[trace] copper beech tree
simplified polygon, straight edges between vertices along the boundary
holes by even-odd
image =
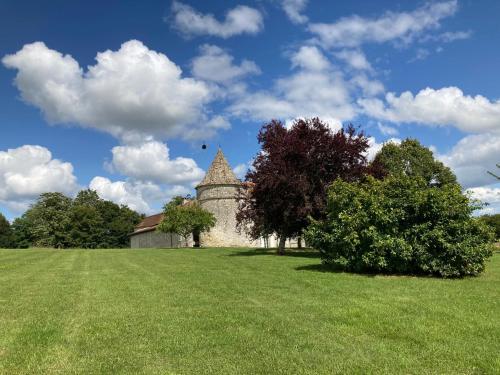
[[[352,125],[338,131],[334,132],[318,118],[295,121],[291,128],[287,129],[281,121],[273,120],[262,127],[258,135],[258,141],[261,146],[261,150],[254,159],[252,167],[247,173],[240,192],[237,219],[239,229],[245,231],[254,239],[275,234],[279,237],[278,254],[283,254],[286,239],[299,237],[309,222],[309,217],[320,219],[325,209],[327,188],[337,177],[347,181],[355,181],[370,171],[365,154],[368,148],[368,140],[364,133],[356,130]]]

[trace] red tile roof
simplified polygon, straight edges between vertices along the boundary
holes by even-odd
[[[163,213],[159,213],[161,214],[157,214],[150,216],[146,217],[134,228],[139,229],[147,227],[155,226],[159,224],[163,218]]]

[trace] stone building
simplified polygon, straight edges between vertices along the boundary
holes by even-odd
[[[155,230],[156,228],[163,218],[163,214],[158,214],[147,217],[136,226],[134,231],[130,236],[131,248],[172,248],[181,247],[182,241],[179,235],[172,233],[163,233]]]
[[[192,237],[187,244],[177,234],[156,232],[157,225],[161,222],[163,215],[159,214],[147,217],[137,225],[134,231],[130,236],[132,248],[171,248],[188,246],[219,247],[277,247],[278,242],[276,236],[253,240],[244,233],[238,233],[236,226],[236,213],[238,208],[237,195],[241,181],[237,179],[229,165],[220,147],[203,180],[196,186],[197,200],[201,207],[214,214],[217,223],[211,230]],[[287,247],[297,247],[297,241],[287,241]]]
[[[200,242],[201,246],[212,247],[259,247],[261,242],[252,240],[243,233],[239,233],[236,229],[236,214],[238,207],[238,203],[236,198],[241,181],[237,179],[230,167],[220,147],[215,157],[204,178],[196,187],[197,195],[197,199],[201,207],[214,214],[216,221],[216,225],[211,230],[200,235]]]

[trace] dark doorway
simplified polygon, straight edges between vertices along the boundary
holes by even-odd
[[[199,232],[193,232],[193,247],[198,248],[200,247],[200,236]]]

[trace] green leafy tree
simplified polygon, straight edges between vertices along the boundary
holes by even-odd
[[[12,227],[13,238],[14,244],[16,248],[27,248],[31,246],[33,242],[31,231],[32,227],[31,219],[28,215],[24,214],[23,216],[15,219],[12,224],[11,229]]]
[[[135,226],[143,219],[144,215],[139,214],[128,207],[123,205],[120,206],[110,201],[103,200],[98,207],[103,221],[104,235],[101,247],[110,248],[120,248],[129,247],[130,243],[129,233],[133,232]]]
[[[281,122],[274,120],[262,127],[258,135],[258,141],[261,146],[261,151],[255,158],[251,169],[247,174],[239,196],[239,209],[236,216],[239,229],[245,231],[254,239],[275,233],[279,237],[278,254],[283,255],[286,238],[301,237],[303,229],[309,224],[309,217],[318,218],[322,216],[326,202],[326,191],[330,183],[338,177],[350,181],[357,180],[366,173],[370,173],[365,155],[368,148],[368,139],[363,132],[358,132],[351,126],[336,132],[331,131],[327,124],[316,118],[296,121],[289,130]]]
[[[0,248],[10,248],[14,247],[13,238],[13,233],[9,221],[0,212]]]
[[[374,158],[373,164],[380,166],[390,175],[399,176],[420,177],[430,186],[441,186],[452,183],[457,183],[456,177],[451,170],[439,161],[435,160],[432,151],[421,145],[419,141],[414,139],[406,139],[400,144],[386,143]]]
[[[32,246],[38,246],[64,248],[70,247],[79,248],[94,248],[98,247],[105,248],[121,248],[130,246],[128,234],[132,232],[136,224],[142,219],[141,215],[125,206],[120,206],[112,202],[101,199],[94,190],[81,190],[74,200],[59,193],[46,193],[41,195],[35,204],[30,207],[22,216],[13,222],[12,227],[16,247],[25,248]]]
[[[30,228],[31,245],[37,247],[47,247],[62,248],[66,247],[70,241],[68,229],[71,223],[70,218],[70,211],[72,204],[72,200],[61,193],[43,193],[27,212],[23,215],[31,227]]]
[[[494,230],[495,234],[496,240],[500,241],[500,214],[496,214],[492,215],[484,215],[479,218],[480,220],[489,226]]]
[[[95,191],[88,189],[79,192],[73,202],[71,212],[71,218],[70,235],[72,247],[93,248],[121,248],[129,246],[129,239],[128,235],[133,231],[135,225],[141,220],[142,216],[125,206],[120,206],[112,202],[101,199]]]
[[[157,230],[167,233],[175,233],[181,236],[187,245],[189,236],[194,233],[200,233],[208,231],[216,224],[216,219],[212,213],[204,209],[195,201],[187,201],[181,197],[176,197],[164,206],[163,219],[158,226]]]
[[[325,220],[313,221],[306,232],[306,239],[309,244],[319,250],[324,263],[341,267],[349,271],[412,274],[430,274],[445,277],[458,277],[478,274],[484,270],[486,259],[492,255],[492,244],[493,236],[490,229],[482,222],[471,215],[479,206],[462,193],[459,184],[448,184],[441,186],[429,186],[429,181],[420,176],[390,175],[383,180],[377,180],[371,177],[362,182],[346,182],[339,179],[334,182],[329,189],[326,216]]]
[[[69,228],[69,239],[68,247],[81,248],[94,248],[103,247],[105,230],[103,221],[98,208],[86,205],[75,205],[71,208],[70,215],[71,224]]]
[[[93,207],[97,209],[98,209],[101,204],[103,201],[98,195],[96,191],[90,189],[87,189],[79,191],[77,195],[73,201],[73,205],[76,206],[82,206]]]
[[[89,248],[93,248],[102,247],[105,232],[104,227],[104,223],[99,208],[102,201],[94,190],[81,190],[73,201],[71,207],[69,215],[70,219],[70,224],[68,228],[69,236],[69,240],[68,247]]]

